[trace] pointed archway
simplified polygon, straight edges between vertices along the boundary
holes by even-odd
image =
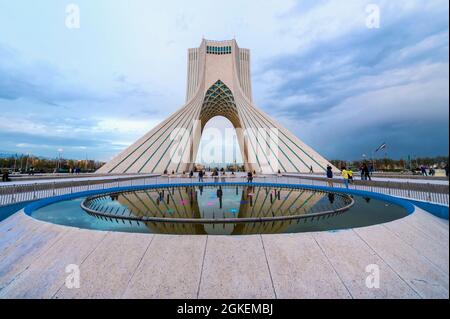
[[[222,116],[231,122],[236,132],[236,136],[240,151],[244,164],[246,170],[252,170],[253,168],[251,164],[246,160],[248,157],[248,143],[246,143],[240,118],[233,94],[229,87],[219,79],[206,91],[199,116],[200,126],[200,135],[202,134],[207,123],[213,118],[217,116]],[[194,139],[192,142],[192,149],[191,164],[188,169],[191,170],[193,167],[195,159],[197,159],[201,138],[201,135],[200,138]]]

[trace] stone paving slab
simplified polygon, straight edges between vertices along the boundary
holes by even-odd
[[[25,270],[42,254],[54,245],[57,241],[61,239],[65,232],[67,232],[67,228],[45,223],[39,226],[33,231],[22,237],[21,241],[15,242],[0,254],[0,289],[3,289],[7,285],[13,281],[15,277]]]
[[[439,268],[438,268],[413,248],[406,243],[383,225],[377,225],[353,230],[397,273],[423,298],[449,298],[449,293],[448,289],[449,285],[448,276],[444,276]]]
[[[103,232],[86,230],[74,228],[70,228],[57,243],[33,262],[30,267],[16,277],[13,282],[4,289],[0,291],[0,298],[4,297],[11,298],[52,298],[65,282],[67,276],[66,267],[71,264],[77,265],[81,265],[86,258],[99,244],[103,240],[107,233]]]
[[[442,238],[438,241],[433,239],[425,233],[412,226],[403,220],[399,220],[394,223],[386,223],[384,226],[396,235],[403,241],[413,248],[426,258],[437,267],[441,270],[444,275],[448,277],[449,265],[449,251],[447,245],[443,245],[443,241],[448,243],[448,239]]]
[[[433,240],[440,243],[444,247],[449,248],[449,226],[448,221],[443,220],[424,211],[420,209],[416,209],[416,210],[413,214],[402,219],[404,222],[409,224],[413,226],[417,229],[424,233]]]
[[[197,298],[198,289],[200,280],[207,236],[160,235],[162,236],[155,236],[129,284],[123,297],[126,298],[169,298],[190,299]]]
[[[28,235],[32,232],[39,227],[42,227],[46,224],[36,222],[28,218],[20,213],[16,213],[0,223],[0,254],[15,244],[21,242],[23,237]]]
[[[274,298],[275,296],[268,267],[263,248],[260,236],[208,236],[208,239],[204,261],[199,293],[199,298],[229,298],[233,299],[248,298]]]
[[[139,264],[154,235],[146,234],[135,234],[115,232],[108,232],[106,236],[97,247],[80,266],[80,289],[69,289],[64,284],[54,297],[57,298],[120,298],[124,292],[131,278]]]
[[[351,295],[314,239],[310,234],[306,233],[300,234],[261,235],[264,245],[277,297],[282,299],[289,298],[300,299],[323,298],[351,298]]]
[[[314,233],[313,236],[316,240],[348,289],[354,298],[373,299],[382,298],[386,299],[411,298],[420,298],[420,296],[377,255],[370,247],[355,234],[353,230],[344,230],[336,232],[326,232]],[[377,265],[379,270],[379,288],[375,287],[369,288],[366,283],[369,276],[374,274],[371,265]],[[369,277],[369,284],[373,283]]]

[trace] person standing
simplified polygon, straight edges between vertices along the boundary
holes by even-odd
[[[247,181],[248,183],[252,183],[253,177],[253,175],[251,171],[249,171],[247,175]]]
[[[353,183],[353,172],[351,168],[350,168],[347,170],[348,178],[349,183]]]
[[[329,164],[327,167],[326,176],[327,174],[327,180],[328,178],[327,182],[329,187],[333,187],[334,186],[333,183],[333,173],[332,168]]]
[[[2,182],[6,182],[10,181],[9,175],[9,171],[7,170],[5,170],[2,175]]]
[[[364,174],[364,180],[367,180],[367,178],[370,182],[371,178],[369,169],[367,165],[367,164],[364,163],[363,165],[362,172],[363,176]]]
[[[349,177],[348,172],[345,166],[342,166],[341,171],[342,176],[344,181],[344,184],[346,188],[349,188]]]
[[[447,163],[446,166],[444,168],[446,176],[447,177],[449,177],[449,166]]]
[[[198,180],[199,182],[203,182],[203,174],[204,176],[203,170],[200,170],[198,174]]]

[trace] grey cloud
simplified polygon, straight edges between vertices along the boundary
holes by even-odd
[[[360,156],[361,150],[368,149],[381,142],[383,134],[390,133],[386,137],[392,146],[392,156],[398,156],[410,152],[435,155],[448,153],[448,14],[425,11],[414,11],[395,19],[384,21],[383,27],[377,30],[357,29],[326,43],[318,42],[307,48],[301,48],[295,53],[276,57],[258,69],[255,79],[255,93],[259,87],[264,87],[258,104],[273,116],[287,119],[298,135],[330,157]],[[375,100],[371,112],[361,106],[368,101],[352,98],[365,95]],[[409,85],[423,94],[417,95],[417,101],[412,101],[404,95],[416,95],[406,89]],[[269,74],[274,74],[279,77],[272,86]],[[362,109],[367,110],[359,118],[351,115],[356,114]],[[387,104],[390,108],[379,108],[377,102]],[[381,112],[392,113],[392,117],[380,116]],[[367,123],[363,117],[372,118],[372,122]],[[352,148],[346,147],[351,140]],[[424,120],[416,123],[418,117]],[[345,114],[335,114],[338,110]],[[429,103],[435,103],[431,109]],[[358,122],[366,123],[362,127]]]

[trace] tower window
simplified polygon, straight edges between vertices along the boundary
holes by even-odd
[[[206,49],[206,53],[209,54],[216,54],[220,55],[225,54],[231,54],[231,46],[215,47],[217,46],[207,46]]]

